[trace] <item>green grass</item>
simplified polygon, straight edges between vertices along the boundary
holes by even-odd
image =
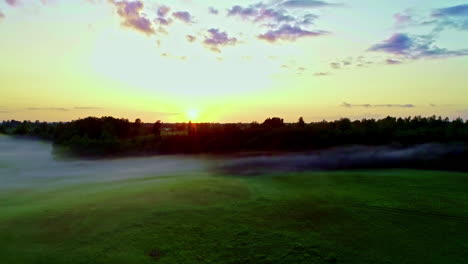
[[[54,188],[30,189],[0,192],[0,262],[9,264],[22,263],[213,263],[430,263],[468,263],[468,174],[458,173],[403,170],[320,172],[241,177],[201,175],[193,176],[150,177],[142,179]]]

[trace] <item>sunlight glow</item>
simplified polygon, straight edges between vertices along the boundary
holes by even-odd
[[[187,112],[187,116],[190,121],[194,121],[198,118],[199,114],[199,110],[193,109],[189,109]]]

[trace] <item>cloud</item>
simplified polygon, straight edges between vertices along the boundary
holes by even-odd
[[[459,5],[445,8],[437,9],[433,11],[432,16],[437,17],[451,16],[454,17],[465,17],[465,19],[468,15],[468,4],[461,4],[463,5]]]
[[[346,58],[338,60],[333,61],[329,63],[330,68],[337,70],[340,69],[345,69],[353,67],[365,67],[369,65],[374,64],[374,62],[364,56],[359,56],[355,57],[351,56]]]
[[[413,40],[406,34],[400,33],[393,35],[389,38],[378,44],[373,45],[369,50],[372,51],[381,51],[389,53],[401,55],[402,54],[406,54],[409,50],[413,44]]]
[[[395,65],[403,63],[401,62],[403,61],[392,59],[388,59],[384,62],[389,65]]]
[[[389,38],[381,42],[370,47],[367,51],[383,52],[399,56],[402,58],[412,60],[424,58],[442,58],[462,56],[468,55],[468,49],[456,50],[449,50],[440,48],[434,44],[436,35],[432,34],[426,35],[410,35],[402,33],[396,33]]]
[[[248,20],[257,23],[262,22],[266,22],[265,26],[274,27],[278,27],[285,23],[288,23],[296,25],[311,25],[318,17],[316,14],[306,13],[298,16],[297,11],[294,16],[288,13],[288,11],[277,6],[273,5],[267,5],[263,3],[257,3],[247,7],[243,7],[238,5],[231,7],[228,11],[227,16],[236,16],[241,18],[244,20]]]
[[[168,18],[159,17],[155,19],[154,22],[164,26],[170,25],[173,21],[172,19]]]
[[[234,6],[228,10],[228,16],[239,16],[243,18],[248,18],[257,16],[258,12],[257,8],[253,7],[247,7],[245,8],[241,6],[237,5],[235,6]]]
[[[142,1],[132,1],[130,2],[125,0],[123,1],[107,0],[111,3],[117,8],[117,12],[120,17],[124,20],[122,23],[123,26],[131,28],[149,35],[155,34],[151,21],[147,18],[143,16],[142,12],[144,5]]]
[[[175,12],[171,15],[177,19],[186,23],[191,23],[192,21],[192,16],[189,12],[185,11],[178,11],[180,12]]]
[[[302,29],[301,27],[288,25],[287,24],[282,26],[276,30],[271,30],[265,33],[258,36],[259,39],[265,40],[269,42],[275,42],[279,40],[288,41],[294,41],[300,38],[307,37],[312,37],[321,36],[329,33],[325,31],[311,31]]]
[[[432,15],[431,13],[432,18],[437,20],[428,22],[437,25],[436,30],[442,31],[445,27],[449,27],[461,30],[468,30],[468,4],[459,5],[443,8],[433,10]]]
[[[0,19],[1,21],[4,17],[5,19],[5,16],[3,12],[2,11],[1,9],[0,12]]]
[[[78,107],[74,107],[73,109],[80,110],[93,110],[104,109],[101,107],[90,107],[76,106]]]
[[[30,108],[26,108],[26,110],[31,111],[41,111],[45,110],[54,111],[70,111],[70,109],[64,108],[42,108],[32,107],[28,107]]]
[[[31,107],[25,108],[25,110],[30,111],[63,111],[82,110],[96,110],[103,109],[102,107],[98,107],[80,106],[76,106],[72,108],[54,107]]]
[[[211,50],[218,52],[220,52],[220,47],[223,46],[230,45],[234,45],[236,44],[238,40],[237,39],[233,37],[229,37],[227,33],[223,32],[218,29],[213,28],[208,30],[209,36],[205,38],[204,43],[205,45],[209,46]]]
[[[282,6],[293,8],[316,8],[330,6],[334,6],[339,5],[341,4],[336,4],[324,2],[325,1],[307,0],[289,0],[283,3],[282,2]]]
[[[337,62],[331,62],[330,65],[331,68],[336,69],[341,69],[341,63]]]
[[[444,31],[446,28],[450,28],[458,30],[468,30],[468,4],[464,4],[460,5],[452,6],[444,8],[433,9],[429,16],[422,17],[412,14],[410,10],[405,11],[394,15],[395,22],[397,27],[418,26],[433,26],[432,33],[438,33]]]
[[[168,6],[162,5],[163,6],[159,6],[157,10],[157,15],[160,17],[166,17],[166,15],[170,12],[170,8]]]
[[[313,76],[327,76],[331,74],[328,72],[317,72],[313,74],[315,75]]]
[[[370,104],[351,104],[344,102],[341,105],[341,106],[346,108],[361,107],[368,108],[375,107],[375,108],[380,107],[384,107],[393,108],[391,107],[400,108],[412,108],[416,107],[415,105],[411,104],[378,104],[374,105]]]
[[[212,7],[209,7],[208,10],[209,13],[214,15],[218,15],[219,14],[219,10],[216,9]]]
[[[393,17],[395,21],[395,25],[396,27],[400,27],[408,25],[413,23],[413,18],[411,15],[403,13],[395,13]]]
[[[18,0],[5,0],[6,3],[11,6],[18,6],[20,3],[20,1]]]
[[[186,37],[187,41],[192,43],[192,42],[196,41],[196,37],[192,35],[186,35]]]

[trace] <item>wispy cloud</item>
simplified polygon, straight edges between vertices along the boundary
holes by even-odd
[[[81,110],[95,110],[104,109],[101,107],[95,107],[81,106],[77,106],[72,109]]]
[[[416,60],[414,59],[429,58],[442,58],[462,56],[468,55],[468,49],[455,50],[451,50],[440,48],[434,44],[435,40],[435,35],[431,34],[427,35],[409,35],[405,33],[396,33],[389,38],[377,44],[371,46],[368,50],[369,51],[383,52],[399,56],[402,58]]]
[[[283,3],[282,2],[282,6],[294,8],[316,8],[330,6],[335,6],[340,5],[342,4],[330,3],[322,1],[312,0],[289,0]]]
[[[460,5],[452,6],[433,10],[432,17],[436,19],[436,23],[439,30],[443,30],[445,27],[449,27],[461,30],[468,30],[468,4],[464,4]]]
[[[340,105],[343,107],[349,108],[358,107],[370,108],[375,107],[384,107],[393,108],[391,107],[400,108],[412,108],[416,107],[415,105],[411,104],[352,104],[344,102]]]
[[[70,109],[64,108],[44,108],[32,107],[28,107],[30,108],[26,108],[26,110],[31,111],[41,111],[45,110],[52,111],[70,111]]]
[[[300,27],[288,25],[284,25],[276,30],[270,30],[265,33],[258,36],[259,39],[265,40],[269,42],[275,42],[279,40],[294,41],[300,38],[309,37],[315,37],[325,35],[329,33],[325,31],[313,31],[305,30]]]
[[[389,65],[393,65],[402,64],[402,61],[393,59],[388,59],[384,62]]]
[[[315,74],[314,72],[314,76],[319,76],[317,77],[323,76],[327,76],[331,74],[328,72],[316,72]]]
[[[371,60],[370,59],[363,56],[359,56],[355,57],[351,56],[349,57],[338,60],[333,61],[329,63],[330,68],[337,70],[342,69],[346,69],[352,67],[364,67],[375,63]]]

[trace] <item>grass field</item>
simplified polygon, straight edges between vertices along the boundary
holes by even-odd
[[[351,171],[296,173],[255,176],[214,175],[203,173],[192,175],[158,176],[99,183],[75,184],[58,187],[27,187],[10,190],[0,190],[0,257],[1,263],[195,263],[468,263],[468,174],[459,173],[404,170],[381,170],[377,171]]]

